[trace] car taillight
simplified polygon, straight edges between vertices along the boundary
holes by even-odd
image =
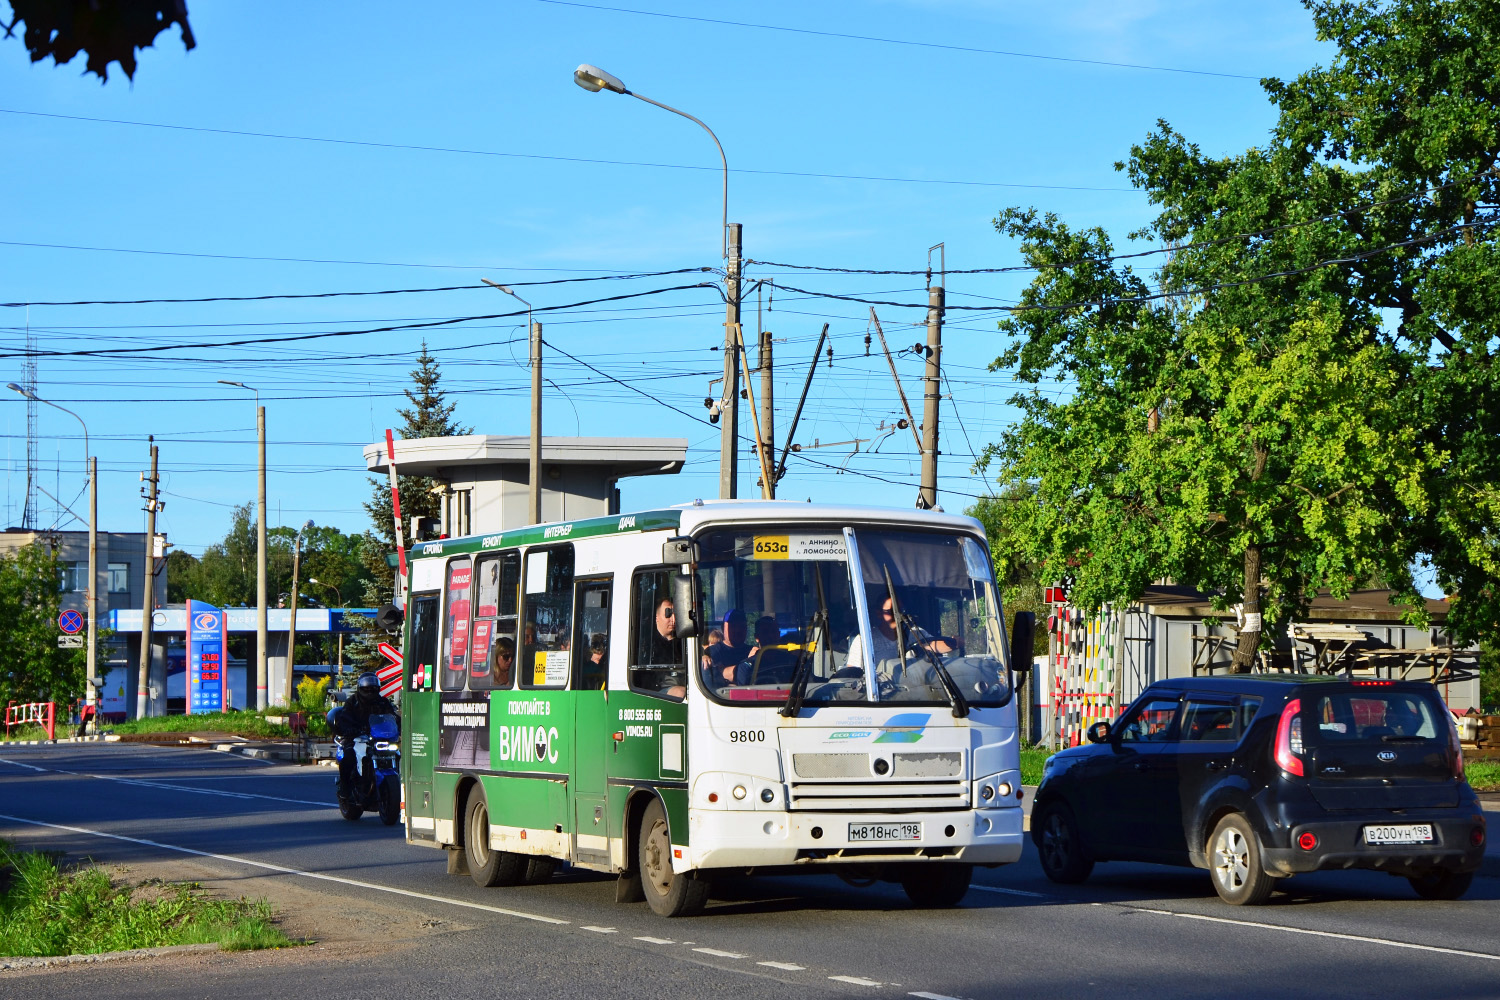
[[[1291,775],[1304,776],[1304,766],[1300,755],[1304,752],[1300,711],[1300,699],[1292,699],[1284,708],[1279,719],[1275,750],[1275,761],[1282,770]]]
[[[1466,780],[1461,743],[1454,717],[1451,712],[1447,712],[1449,724],[1450,745],[1452,753],[1453,776],[1460,781]]]

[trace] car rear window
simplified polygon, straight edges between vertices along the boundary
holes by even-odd
[[[1421,692],[1369,689],[1353,689],[1318,694],[1306,701],[1315,723],[1316,742],[1331,744],[1355,742],[1434,741],[1447,740],[1446,723],[1441,714],[1443,710],[1431,696]]]

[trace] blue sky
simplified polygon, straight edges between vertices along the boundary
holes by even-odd
[[[570,78],[580,61],[601,65],[639,92],[697,115],[717,131],[731,166],[729,217],[746,229],[747,275],[818,292],[924,304],[923,277],[802,272],[783,265],[920,271],[929,245],[944,242],[950,269],[1007,267],[1018,255],[991,223],[1005,205],[1035,205],[1079,225],[1103,225],[1121,240],[1151,213],[1112,166],[1162,118],[1214,155],[1262,143],[1274,116],[1256,79],[1292,76],[1326,56],[1300,4],[1123,0],[1053,4],[933,0],[708,7],[672,0],[634,0],[614,6],[512,0],[485,5],[192,4],[197,49],[185,53],[173,29],[142,55],[134,83],[116,71],[103,87],[81,65],[30,64],[17,38],[0,42],[1,302],[232,296],[473,285],[456,292],[261,302],[0,309],[1,355],[21,351],[28,323],[41,352],[194,344],[449,320],[512,311],[514,303],[479,281],[539,281],[720,266],[720,172],[710,139],[689,122],[624,96],[584,93]],[[179,348],[136,355],[41,357],[38,390],[86,419],[101,466],[101,526],[141,531],[138,473],[148,465],[146,435],[158,436],[167,506],[158,524],[174,544],[193,553],[224,535],[230,507],[255,497],[254,400],[216,379],[255,384],[269,410],[271,523],[365,528],[362,446],[390,427],[423,333],[410,330],[267,345]],[[697,415],[721,364],[722,298],[703,288],[544,314],[545,338],[591,365]],[[830,323],[835,365],[820,368],[797,437],[804,444],[874,437],[901,409],[882,357],[864,357],[867,306],[778,289],[760,317],[777,342],[778,440],[785,432],[819,327]],[[717,495],[718,433],[552,352],[548,357],[547,433],[686,437],[692,444],[683,474],[623,483],[627,510]],[[984,369],[1002,348],[993,310],[948,313],[940,503],[954,511],[986,488],[968,467],[1011,419],[1007,376]],[[464,421],[483,433],[527,433],[524,317],[452,322],[426,332]],[[847,473],[794,462],[780,495],[910,506],[920,462],[904,431],[871,455],[830,448],[807,452]],[[77,422],[43,406],[39,415],[41,484],[68,503],[84,485]],[[715,279],[695,274],[518,288],[539,307]],[[0,404],[7,474],[5,522],[17,524],[25,485],[25,403],[10,393]],[[1002,274],[949,276],[949,305],[993,308],[1014,300],[1022,279]],[[892,348],[921,340],[922,308],[879,308]],[[897,360],[909,397],[920,397],[921,362],[909,354]],[[754,494],[753,458],[743,455],[741,495]],[[42,527],[58,519],[56,503],[38,499]],[[1,382],[20,380],[20,359],[7,357]],[[957,47],[907,45],[834,35],[856,35]],[[744,310],[747,333],[755,331],[755,299]]]

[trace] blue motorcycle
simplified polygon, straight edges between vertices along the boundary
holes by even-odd
[[[369,717],[369,732],[352,738],[348,749],[342,739],[336,741],[336,759],[341,765],[346,753],[353,754],[355,773],[347,797],[339,797],[340,813],[348,821],[358,821],[366,810],[377,811],[383,823],[388,826],[399,822],[401,807],[399,729],[399,721],[395,715],[377,714]],[[329,712],[331,724],[338,709]]]

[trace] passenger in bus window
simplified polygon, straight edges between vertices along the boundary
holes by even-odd
[[[738,664],[733,681],[739,685],[788,683],[797,658],[795,654],[786,649],[778,648],[781,642],[780,628],[774,615],[759,616],[755,625],[755,646],[749,656]]]
[[[497,640],[494,647],[493,665],[491,675],[492,686],[496,688],[509,688],[512,682],[513,668],[515,654],[515,645],[513,639],[505,635]]]
[[[709,648],[708,654],[712,667],[711,671],[713,683],[733,683],[738,664],[749,656],[752,648],[747,641],[747,625],[745,613],[739,609],[732,609],[724,615],[723,622],[724,641]]]

